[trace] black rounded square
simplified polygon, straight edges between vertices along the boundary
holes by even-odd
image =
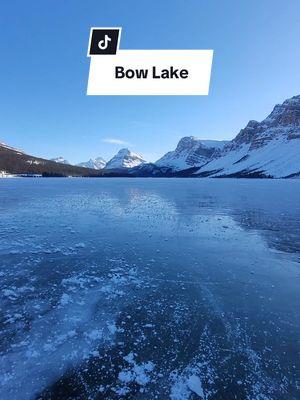
[[[89,52],[89,56],[90,55],[111,54],[110,55],[116,54],[117,51],[120,29],[114,28],[115,29],[103,28],[93,28],[91,36]]]

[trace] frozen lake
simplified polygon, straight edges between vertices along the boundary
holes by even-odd
[[[0,293],[1,297],[0,344],[0,399],[5,400],[50,399],[139,399],[280,400],[299,399],[299,343],[300,321],[299,313],[300,221],[300,180],[114,179],[0,179]]]

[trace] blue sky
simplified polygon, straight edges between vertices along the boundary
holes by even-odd
[[[270,112],[273,106],[287,98],[300,93],[300,0],[225,0],[182,0],[146,1],[134,0],[94,1],[59,0],[27,1],[4,0],[1,5],[0,22],[1,27],[0,46],[1,53],[0,74],[1,85],[0,96],[0,140],[33,154],[49,158],[62,155],[72,162],[84,161],[92,157],[101,156],[108,159],[123,146],[139,152],[152,161],[176,146],[178,140],[184,135],[193,135],[205,139],[232,139],[250,119],[261,120]],[[214,49],[214,56],[209,96],[169,96],[115,97],[85,96],[90,60],[86,57],[90,26],[122,26],[121,48],[142,49]],[[110,139],[129,143],[109,143]]]

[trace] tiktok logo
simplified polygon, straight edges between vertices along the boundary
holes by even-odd
[[[88,56],[106,54],[111,55],[115,55],[118,49],[120,38],[121,28],[92,28],[91,30],[89,48],[88,52]]]
[[[104,40],[100,40],[98,44],[98,47],[102,50],[106,50],[108,47],[109,42],[111,42],[111,38],[107,35],[105,35]]]

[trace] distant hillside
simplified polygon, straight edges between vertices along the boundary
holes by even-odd
[[[0,171],[4,171],[13,174],[41,174],[45,176],[95,176],[114,176],[115,174],[108,171],[105,172],[82,167],[69,165],[28,155],[19,150],[15,149],[0,142]]]

